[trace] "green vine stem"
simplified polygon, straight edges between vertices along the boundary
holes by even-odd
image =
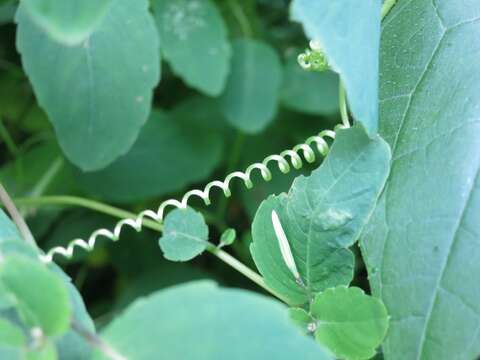
[[[15,200],[16,204],[27,206],[37,206],[56,205],[63,206],[67,205],[83,207],[97,212],[106,214],[120,219],[129,218],[134,218],[137,214],[99,202],[83,198],[71,196],[43,196],[45,197],[27,198],[20,198]],[[257,273],[226,252],[218,248],[213,244],[209,243],[206,250],[222,261],[236,270],[271,294],[283,301],[286,302],[280,295],[268,287],[261,276]],[[160,223],[147,219],[143,219],[143,225],[148,228],[162,233],[163,227]]]

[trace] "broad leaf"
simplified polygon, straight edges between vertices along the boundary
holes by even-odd
[[[216,96],[220,94],[224,87],[230,66],[231,47],[228,41],[226,28],[223,19],[214,2],[210,0],[200,0],[196,1],[184,0],[153,0],[153,8],[162,44],[162,55],[168,62],[173,70],[177,74],[189,85],[209,95]]]
[[[191,121],[187,122],[160,111],[155,111],[140,133],[136,142],[127,154],[122,156],[106,168],[96,172],[79,174],[79,184],[88,192],[112,201],[128,202],[166,194],[175,191],[180,190],[187,185],[205,178],[210,174],[221,159],[222,153],[222,139],[218,132],[213,132]]]
[[[112,0],[64,0],[60,1],[56,0],[22,0],[26,9],[33,20],[48,33],[51,37],[60,42],[70,45],[78,44],[86,39],[100,22],[107,11]]]
[[[199,282],[178,286],[154,294],[149,297],[136,302],[117,318],[103,331],[102,336],[118,353],[129,359],[142,360],[146,359],[205,360],[243,359],[260,360],[268,359],[285,360],[297,359],[308,360],[317,360],[330,359],[321,348],[311,339],[302,335],[289,321],[286,308],[276,301],[247,291],[222,289],[209,282]],[[98,352],[96,359],[103,358]]]
[[[330,350],[337,358],[346,359],[369,359],[375,355],[375,349],[380,345],[386,334],[388,326],[388,315],[385,307],[379,299],[367,295],[360,289],[355,287],[349,288],[341,286],[336,288],[329,289],[317,295],[310,307],[310,313],[316,320],[315,339]]]
[[[166,216],[164,223],[163,234],[159,241],[160,247],[164,255],[168,260],[177,261],[188,261],[201,254],[208,247],[208,228],[202,214],[188,207],[185,209],[175,209]]]
[[[39,103],[46,111],[55,128],[60,145],[70,160],[84,170],[95,170],[104,167],[130,149],[149,114],[153,88],[159,80],[159,71],[158,36],[153,19],[148,11],[148,1],[114,0],[98,28],[82,43],[75,46],[68,46],[55,42],[39,27],[34,23],[21,4],[17,14],[17,47],[22,56],[23,66],[32,84]]]
[[[338,87],[339,80],[337,75],[332,72],[327,71],[322,73],[316,72],[307,72],[298,64],[296,56],[292,56],[287,59],[284,74],[284,79],[281,91],[281,99],[284,106],[296,111],[310,114],[333,115],[337,113],[339,108]]]
[[[301,305],[312,299],[313,294],[333,286],[349,284],[352,279],[354,259],[352,252],[348,249],[358,238],[360,232],[374,208],[378,196],[388,175],[390,152],[386,143],[378,137],[370,139],[361,125],[347,130],[340,130],[330,153],[323,164],[308,177],[301,176],[295,180],[289,193],[271,197],[260,206],[252,226],[253,243],[251,247],[251,251],[256,264],[269,286],[282,295],[293,305]],[[282,254],[272,221],[272,210],[277,212],[285,233],[300,277],[295,279],[294,272],[286,264],[286,259]]]
[[[335,71],[339,73],[346,89],[351,110],[355,118],[364,124],[370,134],[376,133],[378,126],[378,86],[379,72],[380,18],[381,0],[332,0],[293,0],[291,7],[291,17],[302,24],[308,37],[320,42],[330,65]]]
[[[278,56],[270,46],[259,41],[242,39],[233,42],[233,55],[231,72],[229,76],[224,94],[220,97],[220,106],[229,123],[239,130],[248,133],[257,133],[264,129],[273,119],[276,113],[282,76],[282,69]]]
[[[15,297],[15,304],[25,322],[31,326],[38,326],[49,336],[57,336],[61,335],[67,331],[70,325],[71,311],[68,290],[58,275],[51,272],[42,264],[34,260],[21,256],[7,256],[0,265],[0,280],[5,288],[11,295]]]
[[[380,132],[391,145],[393,156],[391,176],[362,244],[374,293],[383,299],[392,318],[392,326],[384,346],[385,359],[474,359],[480,352],[480,288],[477,274],[480,274],[480,174],[480,125],[478,107],[480,100],[480,45],[478,38],[480,31],[480,3],[476,1],[453,2],[448,0],[425,1],[414,0],[399,2],[384,22],[381,59],[381,117]]]

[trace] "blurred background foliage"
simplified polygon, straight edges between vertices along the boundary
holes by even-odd
[[[203,187],[207,182],[225,177],[228,173],[262,160],[265,156],[282,151],[339,122],[338,105],[338,80],[334,73],[307,73],[296,62],[297,55],[308,46],[301,27],[288,19],[288,0],[218,0],[213,3],[221,14],[232,50],[227,69],[225,86],[221,89],[216,85],[202,91],[198,86],[190,86],[172,70],[171,61],[166,62],[163,55],[161,81],[155,90],[151,114],[131,149],[105,168],[92,172],[83,172],[66,158],[57,142],[54,130],[46,114],[38,104],[16,48],[15,1],[1,1],[0,13],[0,180],[26,217],[38,243],[45,250],[79,237],[87,237],[99,227],[112,228],[117,218],[83,206],[105,209],[96,202],[114,206],[135,213],[147,208],[155,208],[166,198],[179,198],[189,189]],[[87,254],[80,249],[71,261],[57,260],[72,278],[82,294],[90,312],[99,327],[137,297],[170,285],[194,279],[210,278],[226,286],[253,288],[249,281],[207,254],[187,264],[172,263],[163,259],[158,244],[159,234],[146,229],[141,234],[127,229],[118,243],[103,242],[92,252]],[[251,237],[250,225],[258,205],[270,194],[286,191],[299,170],[283,176],[275,168],[273,180],[267,184],[255,174],[253,190],[246,190],[241,182],[235,182],[231,199],[226,200],[219,191],[214,194],[211,206],[206,207],[198,200],[190,205],[202,211],[210,227],[211,240],[215,243],[226,228],[231,227],[237,230],[237,241],[228,250],[249,266],[253,266],[248,248]],[[240,99],[236,89],[230,88],[235,81],[245,81],[255,94],[254,99]],[[256,121],[235,123],[242,116]],[[254,62],[253,70],[245,65],[246,60]],[[366,283],[361,271],[357,283]],[[233,110],[229,98],[239,103]],[[44,198],[58,195],[70,196],[59,198]],[[210,73],[200,74],[206,78],[213,77]],[[252,39],[256,47],[252,51]]]

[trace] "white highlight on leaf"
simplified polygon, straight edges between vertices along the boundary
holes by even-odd
[[[284,261],[286,265],[293,275],[298,283],[303,284],[303,282],[301,278],[295,263],[288,240],[280,222],[278,215],[275,210],[272,210],[272,222],[276,236],[278,240],[280,248],[281,253]]]

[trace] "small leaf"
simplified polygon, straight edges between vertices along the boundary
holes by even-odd
[[[189,261],[202,253],[208,247],[208,228],[201,213],[198,212],[188,207],[185,209],[176,209],[170,212],[165,218],[164,223],[163,235],[159,241],[160,247],[164,255],[168,260],[175,261]]]
[[[159,79],[160,62],[158,49],[159,45],[158,35],[153,19],[148,10],[148,0],[114,0],[108,10],[101,23],[85,41],[75,46],[66,46],[53,40],[32,21],[25,8],[25,2],[21,2],[16,18],[17,24],[17,48],[21,55],[23,66],[32,84],[39,103],[46,112],[55,129],[61,147],[71,161],[84,170],[97,170],[104,167],[129,150],[135,141],[141,128],[146,121],[151,107],[152,91]]]
[[[380,13],[382,1],[378,0],[359,1],[355,0],[319,0],[315,1],[307,0],[294,0],[291,5],[291,17],[302,24],[307,35],[312,40],[316,40],[321,46],[327,57],[329,65],[340,75],[345,85],[351,110],[356,119],[364,124],[370,134],[376,133],[378,128],[378,103],[380,28]]]
[[[268,45],[259,41],[242,39],[244,40],[236,40],[233,44],[233,58],[231,71],[224,94],[220,98],[220,106],[228,122],[236,128],[247,133],[257,133],[263,130],[273,119],[276,113],[278,103],[282,72],[280,61],[274,50]]]
[[[375,355],[375,350],[382,342],[387,332],[389,319],[385,306],[379,299],[364,294],[363,290],[354,287],[350,288],[340,286],[326,291],[317,295],[310,307],[310,312],[317,321],[317,327],[315,333],[316,340],[331,351],[337,358],[354,359],[369,359]]]
[[[300,176],[294,182],[288,194],[270,197],[262,203],[258,210],[252,225],[253,242],[251,248],[253,258],[267,285],[285,297],[293,305],[302,305],[311,300],[312,294],[339,285],[348,285],[353,277],[354,256],[348,247],[354,244],[373,210],[389,172],[390,154],[388,145],[378,136],[371,140],[360,124],[347,130],[340,130],[329,154],[323,164],[308,177]],[[286,239],[282,239],[272,220],[272,212],[276,212]],[[289,251],[281,249],[280,243],[288,243]],[[287,254],[293,255],[293,261]]]
[[[233,244],[236,238],[236,230],[231,228],[229,228],[223,232],[220,238],[220,247],[228,246]]]
[[[30,326],[39,326],[47,336],[58,336],[64,334],[70,326],[71,310],[68,291],[65,285],[60,277],[49,270],[42,264],[36,261],[23,256],[13,255],[5,258],[4,262],[0,264],[0,280],[3,284],[5,288],[15,299],[16,305],[25,322]]]
[[[284,360],[300,359],[305,360],[331,360],[330,356],[312,339],[301,334],[288,319],[287,308],[273,299],[243,290],[235,289],[223,289],[210,282],[203,281],[172,287],[137,301],[107,326],[102,333],[102,338],[125,358],[138,360],[161,359],[183,360],[200,359],[216,360],[235,359],[263,360],[267,359]],[[106,359],[98,351],[93,359]],[[160,321],[151,321],[156,316],[162,317]]]
[[[295,324],[306,334],[312,332],[316,329],[316,323],[314,318],[305,310],[301,308],[289,308],[289,314],[290,318],[293,322]]]
[[[26,9],[33,20],[49,34],[53,38],[57,41],[70,45],[74,45],[79,43],[86,39],[100,22],[107,11],[112,0],[63,0],[59,1],[55,0],[22,0]]]
[[[218,96],[224,88],[230,65],[231,48],[227,38],[226,26],[214,2],[210,0],[199,0],[195,1],[187,0],[153,0],[153,7],[154,13],[162,44],[162,54],[173,70],[177,74],[189,85],[211,96]]]

